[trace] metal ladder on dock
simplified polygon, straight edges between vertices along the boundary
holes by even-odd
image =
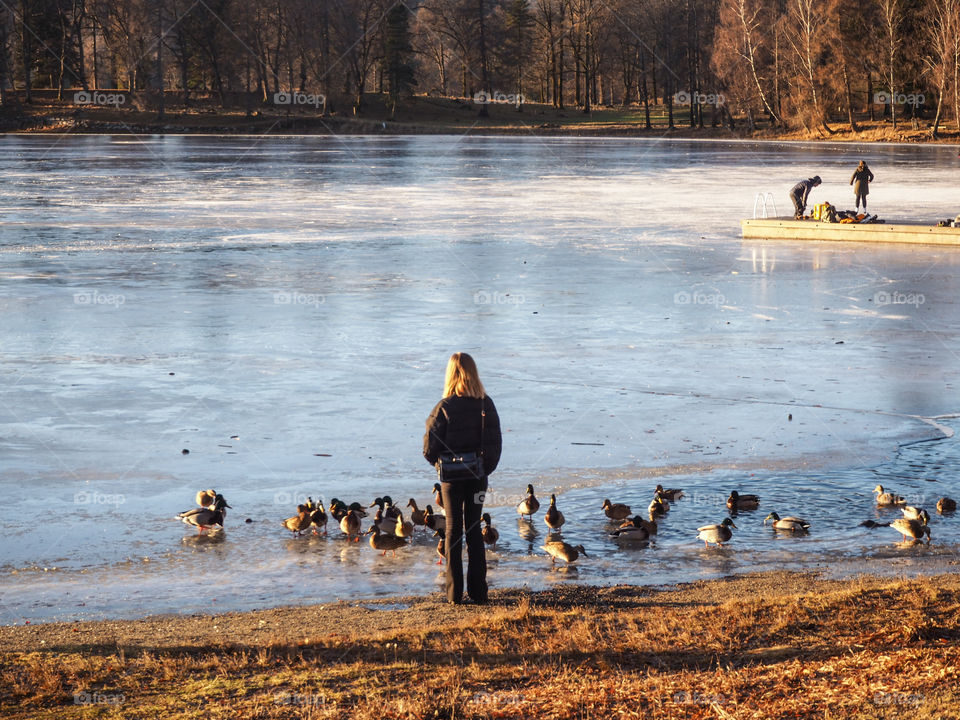
[[[764,219],[770,217],[768,213],[768,202],[773,212],[773,217],[777,217],[776,205],[774,196],[772,192],[761,193],[756,193],[753,211],[753,219]]]

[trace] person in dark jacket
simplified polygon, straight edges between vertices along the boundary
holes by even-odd
[[[483,476],[474,478],[441,482],[441,491],[446,518],[445,545],[447,599],[453,603],[462,603],[464,584],[462,561],[462,545],[465,531],[468,559],[466,590],[472,602],[480,604],[487,602],[486,561],[481,521],[484,496],[488,486],[488,477],[498,466],[502,447],[500,423],[496,408],[480,381],[475,361],[466,353],[453,353],[447,365],[443,398],[434,408],[427,421],[422,454],[430,464],[436,466],[441,455],[481,451],[483,458]]]
[[[854,188],[856,199],[856,209],[859,210],[861,202],[865,213],[867,209],[867,196],[869,192],[869,183],[874,180],[874,176],[864,161],[860,161],[857,168],[853,174],[850,183]]]
[[[790,196],[795,208],[795,218],[801,220],[805,211],[809,194],[811,190],[821,184],[821,179],[818,175],[806,180],[802,180],[793,187],[790,192]]]

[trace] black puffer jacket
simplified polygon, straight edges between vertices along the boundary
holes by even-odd
[[[486,418],[481,419],[481,401],[476,398],[461,396],[451,396],[441,400],[435,407],[427,420],[424,440],[423,455],[431,465],[435,465],[439,456],[444,453],[458,453],[478,450],[481,432],[481,421],[483,421],[483,440],[484,468],[487,476],[497,468],[502,448],[502,439],[499,419],[495,405],[489,396],[482,400]]]

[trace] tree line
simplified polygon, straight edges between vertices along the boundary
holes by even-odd
[[[735,125],[798,128],[829,135],[839,122],[856,130],[862,120],[884,118],[893,124],[929,120],[934,134],[950,120],[960,128],[960,0],[203,0],[8,0],[0,4],[0,102],[31,100],[34,89],[52,89],[67,100],[75,90],[121,89],[159,98],[173,92],[186,103],[211,97],[228,106],[241,97],[263,103],[295,103],[303,95],[324,100],[323,111],[362,113],[373,94],[384,96],[394,109],[412,94],[464,97],[476,102],[482,115],[490,102],[509,102],[520,112],[529,101],[587,113],[596,107],[639,107],[643,125]]]

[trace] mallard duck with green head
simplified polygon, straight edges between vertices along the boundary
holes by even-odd
[[[231,507],[222,495],[216,494],[211,507],[205,507],[197,508],[179,513],[177,517],[184,523],[198,528],[198,534],[202,534],[203,531],[218,526],[222,529],[226,514],[226,509]]]
[[[765,526],[768,520],[772,520],[772,528],[775,530],[789,532],[806,532],[809,528],[811,524],[800,518],[792,516],[781,517],[775,512],[771,512],[764,520]]]
[[[611,537],[619,541],[631,541],[638,542],[648,540],[651,534],[645,526],[646,521],[638,515],[623,524],[616,530],[611,533]]]
[[[730,493],[726,503],[727,508],[734,511],[741,510],[750,510],[757,509],[760,499],[758,495],[752,494],[741,494],[735,490]]]
[[[711,542],[720,546],[732,538],[732,529],[737,529],[731,518],[727,517],[721,523],[712,525],[703,526],[698,528],[698,538],[704,541],[707,548]]]

